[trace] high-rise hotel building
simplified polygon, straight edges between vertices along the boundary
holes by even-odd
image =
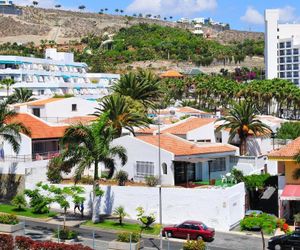
[[[276,78],[286,79],[291,81],[297,85],[299,85],[299,79],[300,71],[299,67],[300,43],[300,24],[283,24],[279,22],[279,10],[275,9],[267,9],[265,12],[265,61],[266,75],[267,79],[271,79]]]

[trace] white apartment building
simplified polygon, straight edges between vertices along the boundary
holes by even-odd
[[[300,36],[300,24],[284,24],[280,23],[279,10],[275,9],[267,9],[265,12],[265,61],[266,75],[267,79],[280,78],[289,80],[293,82],[297,85],[299,85],[299,76],[300,72],[299,67]]]
[[[82,97],[88,99],[97,99],[107,94],[107,92],[100,83],[94,83],[88,78],[87,73],[88,66],[84,63],[74,62],[74,57],[73,53],[58,52],[53,47],[45,50],[45,58],[24,57],[0,55],[0,80],[7,78],[12,78],[15,82],[12,88],[19,88],[21,87],[31,89],[34,95],[45,98],[56,94],[60,95],[69,94]],[[5,96],[6,93],[5,89],[0,89],[0,96]]]

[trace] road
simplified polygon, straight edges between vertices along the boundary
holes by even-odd
[[[262,249],[262,242],[260,237],[251,235],[244,235],[221,232],[216,232],[216,236],[214,241],[207,244],[209,250],[258,250]],[[93,242],[93,231],[77,227],[71,229],[77,231],[82,241],[78,243],[92,247],[98,250],[106,250],[109,241],[116,239],[115,233],[103,231],[95,231],[95,239]],[[30,237],[37,240],[46,240],[50,238],[53,232],[59,226],[52,224],[41,222],[25,221],[25,234]],[[163,241],[163,249],[170,250],[181,250],[184,241],[179,239],[171,239],[169,241],[165,239]],[[159,238],[144,237],[145,250],[152,250],[159,249]]]

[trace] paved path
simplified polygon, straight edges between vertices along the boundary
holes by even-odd
[[[216,236],[214,241],[208,244],[207,242],[208,250],[258,250],[262,249],[262,241],[260,237],[255,235],[247,235],[238,233],[234,233],[216,232]],[[113,240],[117,237],[115,233],[101,230],[95,230],[95,239],[93,242],[93,231],[89,229],[76,227],[71,229],[77,231],[81,239],[80,243],[91,247],[95,246],[95,249],[100,250],[107,250],[108,242]],[[26,221],[25,225],[25,234],[37,240],[46,240],[50,238],[52,234],[53,230],[57,229],[58,225],[42,222],[30,221]],[[163,240],[163,250],[181,250],[184,240],[176,239],[172,239],[168,242],[167,240]],[[143,237],[145,244],[145,250],[159,250],[159,238],[155,237]]]

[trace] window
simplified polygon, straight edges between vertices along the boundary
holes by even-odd
[[[299,65],[298,64],[294,64],[293,67],[294,70],[298,70],[299,69]]]
[[[283,71],[285,70],[285,65],[280,65],[280,70]]]
[[[290,64],[288,64],[286,68],[286,70],[292,70],[292,65]]]
[[[285,58],[283,57],[280,58],[280,63],[285,63]]]
[[[299,49],[293,49],[293,53],[294,55],[298,55],[299,53]]]
[[[282,41],[279,45],[279,46],[281,49],[285,47],[285,45]]]
[[[291,42],[286,42],[286,48],[291,48]]]
[[[294,56],[293,59],[294,62],[299,62],[299,57],[298,56]]]
[[[294,84],[299,85],[299,79],[294,79],[293,82]]]
[[[36,117],[40,117],[40,108],[33,108],[32,111],[33,111],[33,115],[38,116]]]
[[[285,55],[285,51],[284,50],[280,50],[280,56],[281,56]]]
[[[197,225],[192,224],[191,227],[192,230],[200,230],[199,226]]]
[[[210,172],[215,172],[226,171],[226,162],[225,158],[218,158],[216,159],[212,161],[211,160],[210,168]]]
[[[204,140],[206,139],[202,140],[197,140],[197,142],[203,142],[201,143],[206,142],[211,142],[211,140],[209,139]]]
[[[286,51],[286,55],[291,55],[292,53],[291,49],[287,49]]]
[[[164,175],[167,175],[167,165],[168,164],[164,163],[162,165],[162,171]]]
[[[77,104],[72,104],[72,111],[77,111]]]
[[[287,72],[286,76],[287,78],[291,78],[292,76],[292,72]]]
[[[291,57],[287,57],[286,60],[287,63],[291,63],[292,62],[292,58]]]
[[[285,78],[285,72],[280,72],[280,78]]]
[[[136,175],[142,177],[149,176],[153,176],[154,174],[154,163],[152,162],[137,161],[136,164]]]
[[[299,72],[297,71],[295,72],[293,72],[293,77],[298,78],[299,76]]]

